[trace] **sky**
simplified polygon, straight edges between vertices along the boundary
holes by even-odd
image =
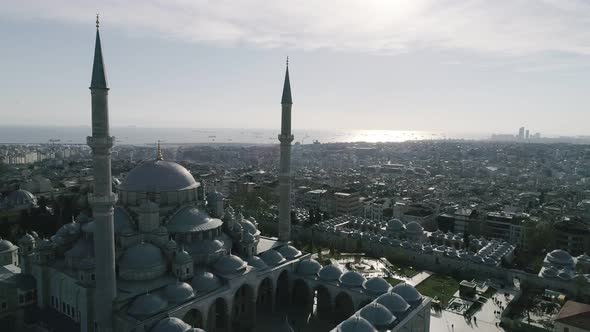
[[[95,14],[100,11],[102,47],[110,90],[109,99],[111,126],[218,128],[278,128],[280,123],[280,103],[286,56],[290,57],[290,73],[293,96],[293,127],[301,129],[334,129],[420,130],[453,133],[515,133],[521,125],[546,135],[590,135],[590,0],[367,0],[130,0],[122,1],[50,0],[0,0],[0,125],[85,126],[90,124],[90,81],[95,31]]]

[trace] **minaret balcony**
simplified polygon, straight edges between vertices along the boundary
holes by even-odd
[[[104,148],[110,148],[114,145],[115,137],[113,136],[100,137],[88,136],[87,139],[87,145],[91,147],[92,149],[99,148],[97,149]]]
[[[279,133],[278,138],[281,143],[291,143],[294,139],[294,135],[290,134],[280,134]]]

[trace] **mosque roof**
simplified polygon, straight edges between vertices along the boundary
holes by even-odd
[[[26,190],[22,189],[17,190],[12,192],[6,196],[5,200],[8,204],[10,206],[35,205],[37,204],[36,197],[30,192]]]
[[[402,313],[406,311],[410,307],[408,303],[398,294],[393,292],[389,292],[379,296],[376,300],[376,302],[383,305],[390,311],[395,314]]]
[[[247,265],[241,258],[235,255],[229,254],[231,255],[222,256],[214,265],[215,270],[223,274],[233,274],[242,272],[246,269]]]
[[[194,188],[198,186],[198,184],[188,170],[179,164],[170,161],[158,160],[149,160],[142,163],[130,171],[125,179],[119,188],[121,190],[127,191],[148,192],[177,191]]]
[[[396,318],[385,306],[376,302],[372,302],[364,307],[360,311],[360,316],[364,318],[369,322],[375,326],[382,327],[390,325]]]
[[[124,253],[119,262],[119,266],[122,268],[134,270],[145,270],[150,268],[167,264],[166,260],[161,250],[156,246],[150,243],[142,242],[127,249]]]
[[[278,252],[284,257],[288,259],[292,259],[300,255],[301,255],[301,251],[290,245],[286,245],[277,249]]]
[[[400,295],[406,302],[411,303],[420,301],[422,299],[422,295],[417,291],[415,287],[409,284],[405,283],[400,283],[393,287],[392,291]]]
[[[380,277],[374,277],[365,281],[363,285],[363,288],[371,293],[376,294],[374,295],[382,294],[389,291],[391,289],[391,285],[384,279]]]
[[[158,322],[149,332],[186,332],[191,330],[191,326],[186,323],[180,319],[175,317],[166,317]]]
[[[418,223],[414,221],[410,222],[406,225],[406,231],[409,233],[417,234],[421,234],[423,231],[423,227]]]
[[[1,239],[0,237],[0,253],[6,252],[13,251],[17,249],[17,247],[9,241],[4,239]]]
[[[188,206],[183,208],[175,214],[172,217],[166,227],[170,233],[200,232],[214,229],[219,227],[224,223],[219,219],[215,218],[211,218],[204,212],[192,206]]]
[[[174,303],[182,303],[188,300],[194,296],[194,292],[192,286],[184,282],[179,281],[166,286],[164,292],[166,297],[169,302]]]
[[[282,263],[286,260],[282,254],[281,254],[277,251],[273,249],[271,249],[262,253],[260,256],[265,263],[270,266],[274,266],[278,265]]]
[[[192,279],[192,285],[194,289],[198,293],[207,293],[219,288],[222,286],[222,282],[217,276],[210,272],[206,270],[202,269],[198,269],[194,271],[194,275]]]
[[[366,280],[366,278],[356,271],[348,271],[341,275],[339,279],[342,284],[347,287],[361,287]]]
[[[377,330],[373,327],[371,323],[364,318],[358,315],[354,315],[343,322],[338,326],[337,331],[340,332],[377,332]]]
[[[247,262],[248,262],[248,264],[256,268],[261,270],[267,268],[268,266],[260,257],[256,256],[252,256]]]
[[[556,249],[549,253],[547,256],[548,261],[555,264],[562,265],[569,265],[573,266],[574,265],[574,261],[572,257],[567,251],[560,249]]]
[[[327,265],[322,268],[318,273],[319,278],[325,281],[338,281],[343,272],[340,267],[330,264],[332,265]]]
[[[168,305],[167,301],[157,295],[148,293],[140,296],[135,299],[132,303],[128,310],[129,315],[134,317],[140,319],[146,318],[154,315],[166,309]]]
[[[310,260],[303,260],[299,262],[296,269],[296,273],[303,276],[311,276],[315,275],[319,272],[322,267],[320,263],[313,259],[308,259]]]

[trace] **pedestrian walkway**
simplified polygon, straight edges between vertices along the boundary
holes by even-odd
[[[407,283],[413,286],[416,286],[428,278],[434,273],[430,271],[423,271],[421,272],[420,272],[411,278],[407,280]]]

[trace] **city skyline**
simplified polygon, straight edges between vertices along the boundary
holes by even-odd
[[[590,131],[584,114],[590,102],[586,94],[588,84],[584,79],[590,72],[584,15],[590,10],[582,1],[553,1],[490,5],[480,1],[460,4],[434,4],[429,1],[371,2],[364,7],[354,0],[331,14],[329,5],[244,3],[233,9],[226,3],[204,5],[173,2],[157,7],[153,1],[142,5],[133,1],[119,6],[106,3],[102,9],[103,34],[107,37],[105,59],[111,64],[106,77],[118,90],[112,94],[112,126],[222,128],[273,128],[281,116],[276,110],[281,79],[278,73],[288,54],[296,74],[291,79],[296,82],[293,127],[297,129],[353,129],[412,130],[442,132],[512,133],[522,125],[548,135],[584,135]],[[0,10],[2,37],[8,50],[0,67],[12,80],[2,80],[6,97],[0,101],[0,111],[7,125],[49,125],[80,126],[88,123],[86,90],[80,88],[89,78],[87,60],[91,54],[92,19],[97,6],[85,2],[73,3],[65,0],[51,6],[34,1],[16,5],[8,4]],[[248,5],[256,5],[260,12],[244,18],[235,14],[246,11]],[[373,23],[364,22],[370,15],[376,15]],[[142,13],[127,19],[133,11]]]

